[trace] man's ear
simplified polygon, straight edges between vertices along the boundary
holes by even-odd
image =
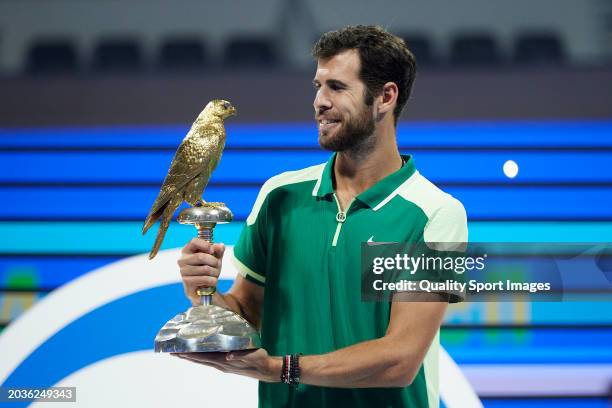
[[[396,106],[398,94],[398,89],[397,85],[393,82],[388,82],[383,85],[382,92],[379,97],[380,98],[380,102],[378,106],[378,114],[382,115],[388,112],[392,112]]]

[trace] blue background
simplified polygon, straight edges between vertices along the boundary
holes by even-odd
[[[140,232],[147,211],[155,198],[175,150],[188,128],[181,126],[131,126],[123,127],[0,129],[0,321],[4,327],[44,294],[91,270],[130,255],[149,251],[155,235],[155,229],[143,238]],[[418,171],[461,201],[467,209],[471,242],[612,242],[612,121],[506,121],[494,122],[400,123],[398,138],[401,152],[413,154]],[[612,311],[608,304],[586,301],[570,303],[531,303],[526,314],[508,305],[468,304],[451,307],[442,331],[442,343],[458,363],[500,365],[514,363],[551,364],[612,364]],[[317,148],[315,127],[301,123],[271,125],[228,125],[228,142],[223,158],[203,198],[212,201],[225,201],[235,213],[236,222],[216,229],[216,239],[233,245],[262,183],[273,175],[326,161],[330,154]],[[583,400],[520,400],[528,406],[605,406],[606,401],[592,398]],[[62,342],[59,337],[42,346],[6,383],[17,383],[27,377],[29,364]],[[163,248],[181,246],[194,234],[190,228],[172,224]],[[520,169],[517,178],[509,179],[501,171],[505,160],[516,160]],[[127,345],[127,349],[149,348],[151,335]],[[518,400],[485,400],[487,406],[515,406]],[[163,289],[175,293],[176,302],[183,302],[181,291],[173,286]],[[147,291],[125,301],[146,302]],[[40,375],[41,386],[59,379]],[[162,307],[175,312],[177,303],[170,302]],[[90,359],[102,358],[91,351],[83,351]],[[73,324],[89,324],[90,315]],[[156,328],[159,322],[153,320],[149,326]],[[102,309],[93,313],[111,313]],[[69,327],[59,336],[68,335]]]

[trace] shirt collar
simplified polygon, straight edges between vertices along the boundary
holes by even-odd
[[[317,182],[313,191],[313,195],[322,198],[326,196],[334,193],[333,186],[333,166],[335,161],[336,153],[333,153],[329,160],[327,162],[320,177]]]
[[[400,155],[405,162],[400,169],[379,181],[368,189],[357,196],[356,198],[368,206],[374,208],[394,192],[398,187],[415,173],[414,158],[410,155]],[[321,198],[334,193],[333,186],[333,167],[337,153],[334,153],[327,162],[313,192],[313,195]]]

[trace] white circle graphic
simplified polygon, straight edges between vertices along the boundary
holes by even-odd
[[[518,164],[513,160],[508,160],[504,163],[503,167],[503,171],[505,175],[509,178],[514,178],[518,175],[519,168]]]

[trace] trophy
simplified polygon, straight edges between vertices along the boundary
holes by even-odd
[[[225,144],[226,133],[223,124],[224,119],[235,114],[236,110],[229,102],[222,100],[214,100],[209,103],[196,119],[188,133],[177,150],[159,194],[148,215],[143,228],[143,235],[159,219],[161,219],[157,237],[149,257],[151,259],[157,254],[174,213],[183,200],[193,206],[182,210],[177,219],[179,223],[193,225],[197,228],[199,238],[212,243],[214,229],[217,224],[230,222],[234,216],[224,203],[203,202],[201,196],[213,171],[218,163]],[[216,291],[216,287],[201,287],[196,291],[201,298],[201,304],[190,308],[186,312],[180,313],[166,323],[160,330],[155,339],[154,346],[155,352],[185,353],[190,352],[224,352],[260,348],[260,338],[258,332],[244,318],[230,310],[212,304],[212,297]]]

